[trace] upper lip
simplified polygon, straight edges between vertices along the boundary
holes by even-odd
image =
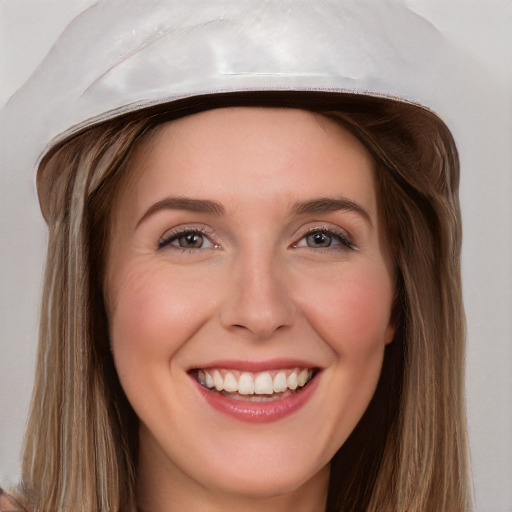
[[[278,358],[274,359],[260,361],[240,360],[231,360],[227,359],[211,361],[207,363],[195,365],[189,368],[189,371],[201,369],[219,369],[221,368],[249,372],[261,372],[273,370],[298,368],[315,369],[320,369],[319,366],[303,360],[290,358]]]

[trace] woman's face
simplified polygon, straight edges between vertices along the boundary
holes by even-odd
[[[377,204],[373,161],[363,146],[338,124],[314,113],[290,109],[228,108],[199,113],[164,125],[139,146],[130,164],[130,175],[116,197],[107,265],[105,291],[113,353],[121,384],[140,421],[139,464],[161,481],[178,482],[182,490],[251,496],[270,496],[294,492],[319,483],[326,488],[329,462],[357,424],[373,395],[379,377],[385,345],[393,339],[394,329],[390,321],[394,278]]]

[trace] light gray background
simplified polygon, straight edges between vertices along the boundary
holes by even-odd
[[[477,83],[461,83],[459,77],[448,77],[445,82],[461,89],[461,102],[453,107],[453,119],[447,120],[454,133],[461,154],[462,172],[461,193],[464,227],[463,266],[464,290],[468,328],[467,385],[469,427],[477,512],[512,512],[512,0],[409,0],[407,5],[425,17],[443,33],[451,44],[470,54],[485,79]],[[19,475],[19,455],[31,390],[37,338],[38,307],[46,234],[39,212],[33,184],[34,169],[2,168],[0,172],[0,484],[14,483]],[[40,63],[57,37],[71,19],[95,0],[0,0],[0,106],[4,104]],[[0,135],[10,128],[2,125]],[[19,121],[30,123],[30,117]]]

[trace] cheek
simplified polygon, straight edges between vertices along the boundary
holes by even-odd
[[[356,264],[321,273],[309,274],[306,285],[301,291],[303,313],[319,338],[331,348],[332,364],[325,370],[326,398],[319,415],[325,414],[325,408],[329,411],[330,422],[322,420],[316,427],[318,436],[332,439],[331,447],[338,449],[347,439],[363,415],[376,389],[381,371],[386,344],[389,340],[391,307],[394,293],[391,276],[384,262],[376,264],[364,261]]]
[[[316,300],[307,302],[308,314],[311,322],[320,333],[322,337],[341,358],[365,359],[375,353],[381,354],[385,344],[389,342],[394,330],[390,323],[390,318],[393,295],[393,286],[390,273],[383,263],[382,265],[362,265],[326,275],[321,279],[315,278]]]
[[[174,275],[170,276],[168,271],[156,266],[147,271],[140,271],[136,268],[126,273],[119,272],[117,282],[121,284],[115,288],[109,318],[109,325],[111,342],[117,369],[122,383],[126,374],[130,376],[130,381],[140,378],[142,383],[145,374],[159,370],[169,371],[169,365],[173,356],[201,325],[203,316],[201,312],[208,308],[208,302],[202,303],[202,295],[193,282],[185,286]]]

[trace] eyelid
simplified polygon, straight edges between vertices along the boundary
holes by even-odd
[[[185,224],[174,227],[166,231],[159,239],[157,245],[158,249],[162,249],[170,246],[172,241],[188,234],[199,233],[205,236],[209,240],[213,247],[192,249],[194,248],[187,248],[176,246],[171,246],[177,250],[186,250],[184,251],[218,248],[221,246],[214,241],[214,231],[203,225]]]
[[[321,224],[322,225],[311,226],[304,232],[300,236],[292,245],[294,247],[302,247],[298,244],[308,236],[315,233],[323,233],[337,238],[340,240],[340,244],[344,249],[357,250],[356,246],[351,235],[344,229],[340,227],[331,225]],[[311,248],[315,250],[336,250],[336,246],[330,246],[332,247],[316,248]]]

